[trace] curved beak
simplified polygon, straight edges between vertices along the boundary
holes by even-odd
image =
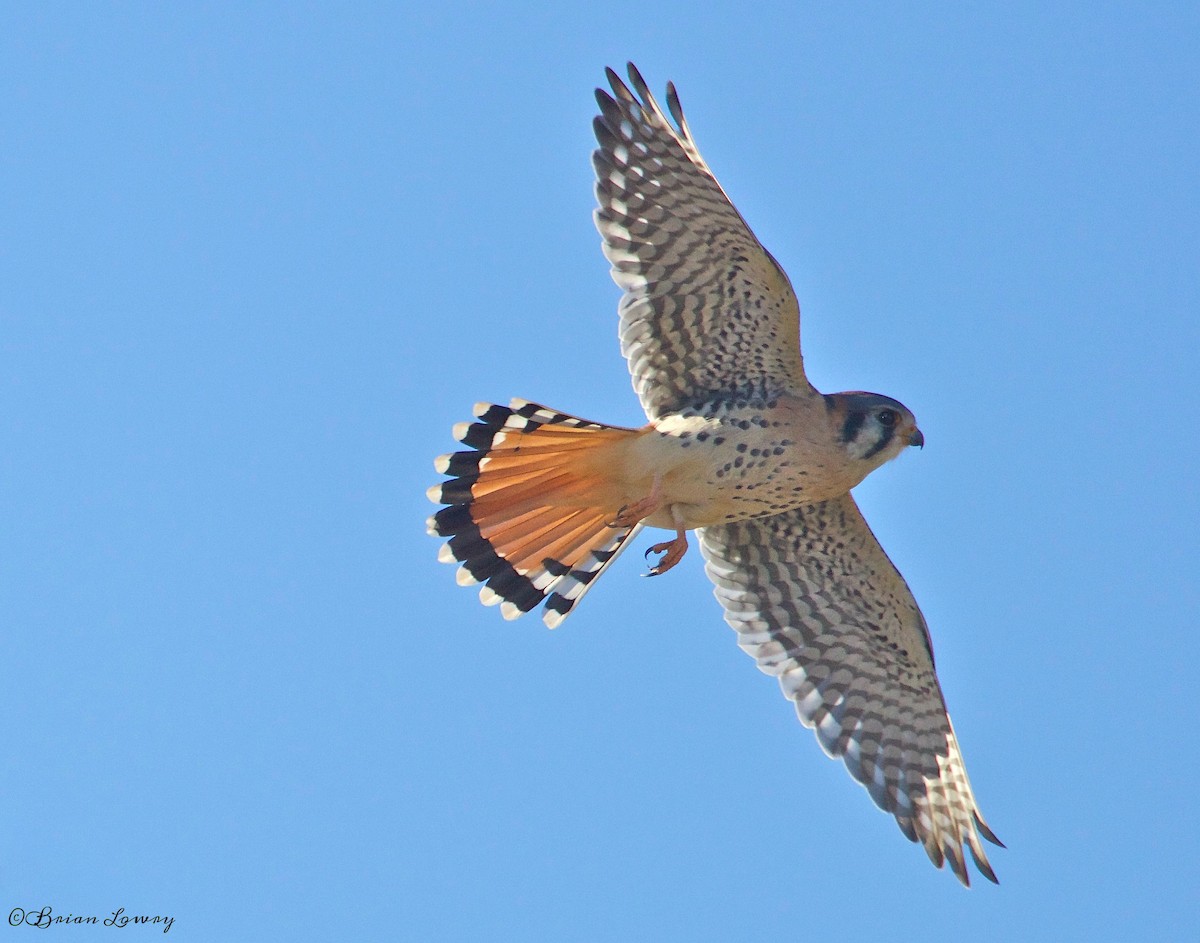
[[[908,439],[908,445],[923,448],[925,441],[923,434],[919,429],[914,428]]]

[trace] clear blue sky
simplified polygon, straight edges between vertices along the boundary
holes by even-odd
[[[3,487],[0,908],[173,914],[170,939],[647,941],[761,939],[1183,940],[1198,914],[1196,760],[1200,223],[1200,15],[1195,4],[718,4],[654,4],[419,4],[8,4],[0,15],[0,411]],[[858,489],[868,519],[912,585],[932,627],[943,683],[982,809],[1008,848],[991,856],[1002,883],[965,890],[936,870],[815,742],[726,628],[695,552],[663,580],[643,580],[638,550],[623,558],[560,630],[503,621],[455,583],[423,529],[435,457],[476,400],[525,396],[586,417],[636,425],[641,417],[616,345],[616,298],[591,220],[592,87],[630,58],[657,90],[674,78],[705,158],[798,288],[808,371],[821,390],[877,389],[912,407],[928,440]],[[104,929],[59,927],[54,938],[98,938]]]

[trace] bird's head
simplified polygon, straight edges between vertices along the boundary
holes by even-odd
[[[832,394],[826,398],[838,438],[849,457],[855,461],[868,463],[872,470],[895,457],[905,448],[911,446],[924,447],[924,438],[911,411],[895,399],[879,394],[857,391]]]

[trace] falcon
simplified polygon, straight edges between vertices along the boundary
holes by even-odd
[[[597,89],[595,219],[614,280],[621,289],[619,340],[648,423],[635,429],[589,421],[523,400],[475,406],[475,421],[457,424],[453,435],[468,448],[436,458],[435,468],[449,479],[429,489],[429,499],[444,506],[427,521],[430,533],[446,539],[438,559],[458,565],[457,583],[478,586],[481,600],[511,619],[540,607],[545,625],[557,627],[645,525],[675,532],[650,548],[653,576],[669,571],[688,551],[687,531],[696,530],[708,577],[741,646],[779,685],[827,754],[836,758],[940,869],[945,862],[969,886],[964,848],[985,878],[997,882],[980,838],[1001,845],[979,812],[938,682],[928,628],[909,588],[874,536],[849,492],[871,472],[924,439],[911,411],[891,397],[862,391],[822,394],[806,379],[799,342],[799,305],[788,278],[733,206],[696,147],[673,85],[668,84],[665,113],[632,63],[628,83],[607,69],[610,91]]]

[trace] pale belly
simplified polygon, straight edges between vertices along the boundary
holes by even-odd
[[[631,443],[618,472],[623,503],[629,504],[647,497],[657,483],[661,499],[659,509],[644,520],[648,525],[675,530],[677,518],[687,529],[778,513],[845,494],[858,480],[822,422],[824,415],[814,417],[817,422],[801,423],[794,409],[765,410],[717,417],[693,417],[666,420]]]

